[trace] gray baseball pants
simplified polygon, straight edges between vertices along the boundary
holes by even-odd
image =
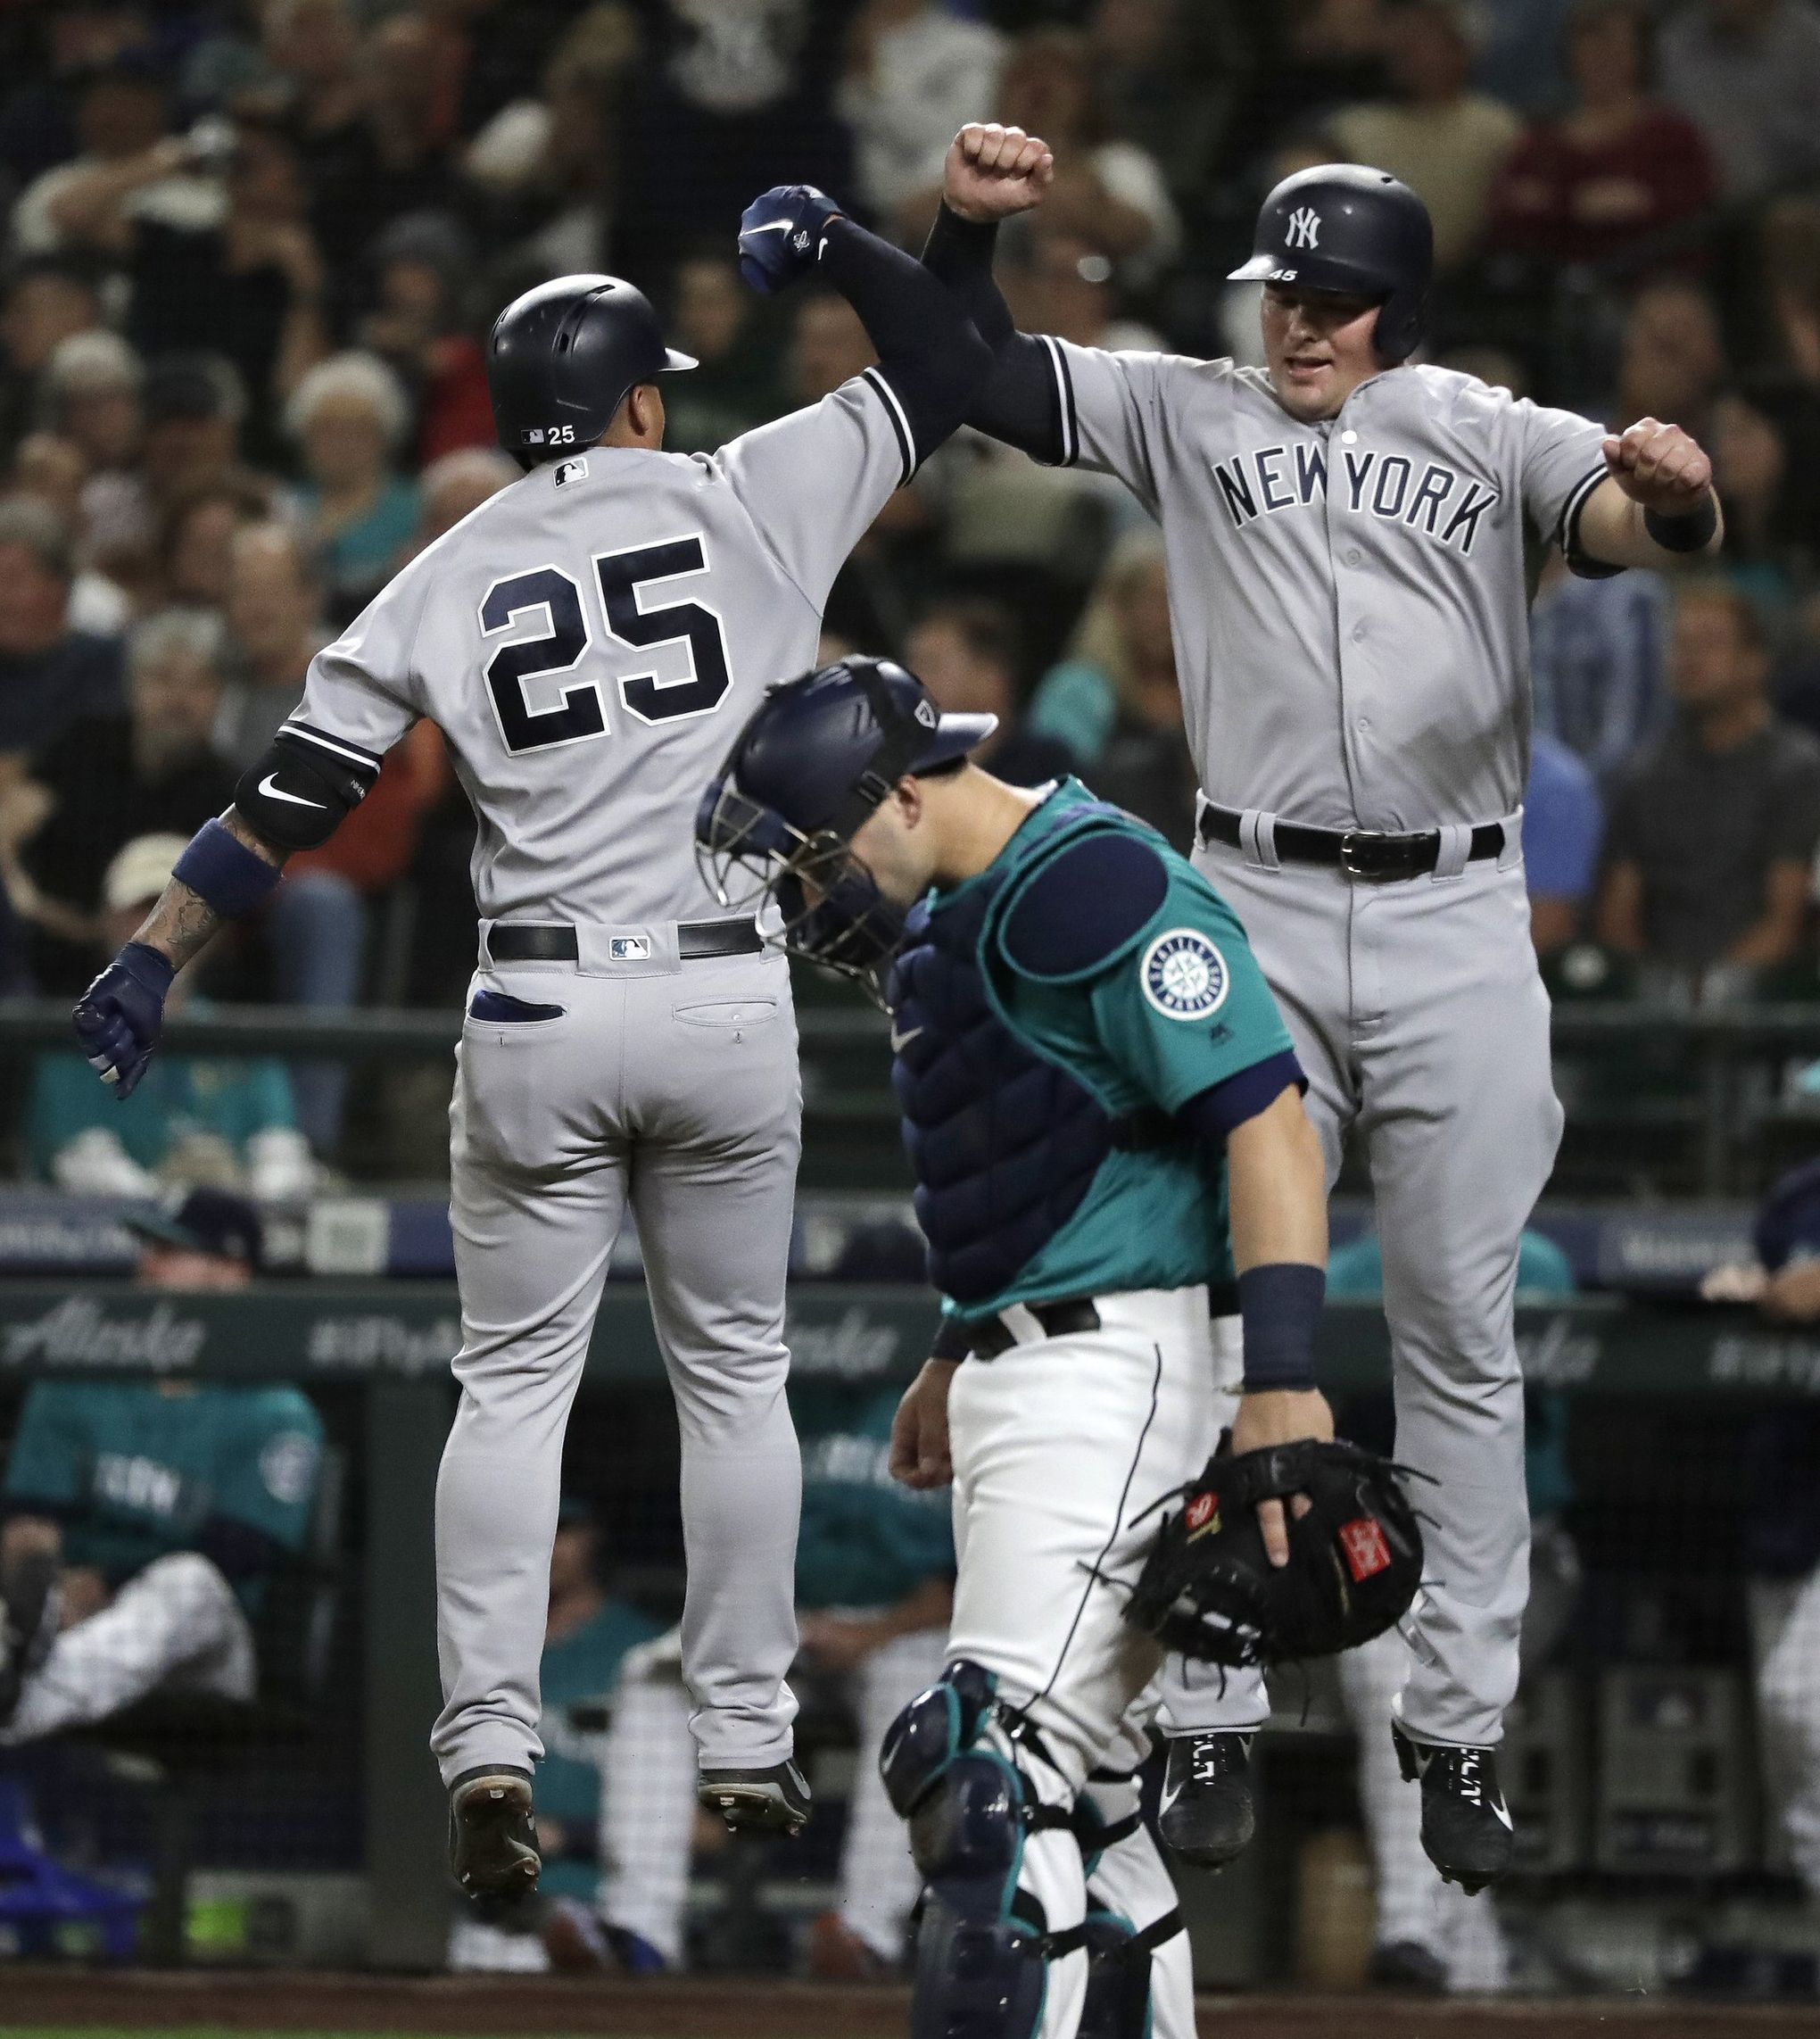
[[[1563,1119],[1550,1078],[1549,1005],[1529,939],[1527,899],[1514,820],[1502,858],[1467,863],[1465,830],[1446,829],[1437,874],[1386,884],[1357,881],[1328,867],[1277,863],[1269,816],[1251,817],[1252,851],[1201,846],[1194,861],[1237,912],[1282,1010],[1310,1084],[1306,1106],[1323,1139],[1331,1188],[1348,1133],[1362,1141],[1371,1173],[1393,1350],[1399,1458],[1439,1483],[1422,1491],[1427,1579],[1409,1620],[1412,1666],[1396,1710],[1413,1737],[1444,1744],[1494,1745],[1518,1680],[1518,1640],[1527,1589],[1528,1516],[1525,1489],[1523,1388],[1514,1335],[1514,1299],[1519,1236],[1551,1169]]]
[[[800,1133],[800,1086],[786,964],[776,955],[678,962],[673,927],[629,931],[649,941],[646,960],[613,963],[605,930],[583,926],[581,965],[545,962],[484,966],[473,986],[561,1008],[560,1016],[534,1021],[465,1021],[451,1116],[451,1210],[463,1316],[459,1405],[441,1466],[436,1508],[439,1645],[444,1703],[431,1739],[445,1782],[484,1764],[528,1767],[539,1757],[540,1666],[567,1416],[580,1380],[614,1241],[629,1206],[637,1223],[652,1315],[678,1410],[688,1590],[681,1632],[701,1767],[768,1767],[790,1754],[796,1703],[785,1678],[797,1645],[792,1577],[800,1501],[800,1458],[785,1395],[784,1292]]]

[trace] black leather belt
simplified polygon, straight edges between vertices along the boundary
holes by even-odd
[[[495,924],[486,936],[487,953],[493,962],[554,961],[576,963],[580,957],[577,931],[572,924]],[[677,924],[680,959],[687,961],[761,952],[765,944],[750,917]],[[644,959],[628,955],[626,960]]]
[[[1442,840],[1440,831],[1403,833],[1329,830],[1278,820],[1274,829],[1274,849],[1279,859],[1338,867],[1351,877],[1377,883],[1396,881],[1429,874],[1437,866]],[[1202,840],[1243,849],[1241,814],[1208,804],[1202,808],[1199,825]],[[1468,861],[1494,858],[1506,847],[1503,823],[1490,823],[1473,829],[1468,853]]]
[[[1046,1337],[1060,1337],[1099,1330],[1102,1319],[1092,1298],[1070,1298],[1025,1305]],[[1002,1316],[995,1316],[972,1328],[971,1356],[983,1360],[994,1359],[1020,1343],[1019,1337],[1005,1325]]]

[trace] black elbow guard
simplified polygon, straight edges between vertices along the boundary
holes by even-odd
[[[364,769],[280,733],[263,757],[243,774],[235,789],[234,806],[253,832],[271,846],[289,851],[316,849],[327,841],[348,813],[363,799],[376,777],[376,768]]]

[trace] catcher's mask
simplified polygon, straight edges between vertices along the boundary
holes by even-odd
[[[900,779],[956,761],[992,734],[997,720],[991,715],[941,714],[920,681],[895,661],[856,655],[770,687],[699,802],[696,822],[697,855],[706,880],[722,905],[744,909],[774,901],[782,920],[775,939],[788,950],[860,981],[877,999],[879,970],[902,939],[904,914],[884,898],[850,842]]]

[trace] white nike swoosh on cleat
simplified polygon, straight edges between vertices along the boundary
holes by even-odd
[[[1490,1809],[1506,1829],[1514,1833],[1514,1822],[1504,1802],[1501,1799],[1491,1803]]]
[[[899,1052],[925,1030],[920,1026],[900,1032],[894,1026],[889,1034],[889,1045],[894,1055]]]
[[[299,796],[293,795],[279,789],[274,784],[275,774],[269,774],[259,783],[258,790],[261,794],[291,804],[297,804],[326,811],[326,803],[321,803]]]

